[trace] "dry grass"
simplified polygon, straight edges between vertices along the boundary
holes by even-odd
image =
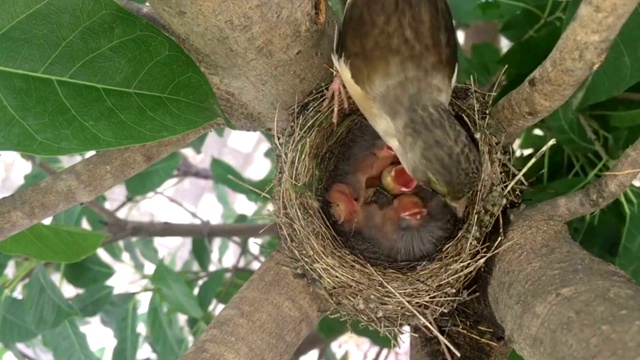
[[[347,250],[329,226],[320,208],[321,200],[320,196],[325,175],[334,163],[338,146],[350,128],[350,116],[343,119],[337,128],[330,123],[331,112],[322,106],[326,89],[320,89],[295,109],[296,119],[288,131],[279,141],[279,169],[278,184],[274,201],[283,245],[298,267],[323,288],[322,292],[334,306],[335,314],[347,319],[357,319],[389,335],[397,335],[406,324],[419,324],[432,331],[433,320],[442,312],[449,311],[468,296],[464,289],[495,249],[496,241],[489,246],[484,240],[505,204],[517,198],[516,189],[506,190],[515,175],[507,165],[511,160],[511,155],[503,153],[495,147],[495,140],[487,133],[488,109],[491,96],[467,86],[458,86],[454,91],[451,109],[469,123],[478,141],[483,163],[483,176],[478,190],[473,196],[467,222],[457,237],[442,249],[439,255],[432,263],[418,264],[411,271],[371,265]]]

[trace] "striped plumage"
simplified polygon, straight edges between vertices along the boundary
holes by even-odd
[[[391,146],[407,169],[417,180],[433,189],[441,195],[461,213],[460,201],[464,202],[465,196],[477,186],[480,169],[479,154],[472,139],[454,117],[448,108],[457,70],[457,42],[450,11],[446,0],[347,0],[343,22],[337,31],[333,57],[333,61],[348,92],[369,122],[387,144]]]

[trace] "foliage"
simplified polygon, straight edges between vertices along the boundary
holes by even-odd
[[[213,119],[223,117],[215,95],[201,71],[177,44],[147,23],[127,13],[110,0],[23,0],[0,3],[0,148],[38,156],[37,160],[59,170],[65,166],[59,157],[152,142],[184,133]],[[146,345],[161,359],[177,359],[212,320],[221,304],[226,304],[253,273],[253,268],[225,264],[229,249],[243,249],[236,263],[248,264],[268,256],[278,243],[276,238],[263,239],[260,250],[251,254],[247,238],[194,237],[187,261],[178,261],[176,254],[163,255],[154,239],[141,237],[106,243],[105,217],[80,204],[53,217],[50,224],[38,224],[0,243],[3,297],[0,315],[0,340],[7,351],[18,353],[17,343],[27,343],[30,348],[48,351],[58,358],[103,358],[106,349],[92,349],[83,325],[90,319],[97,319],[112,332],[117,342],[112,358],[135,359]],[[526,172],[525,179],[532,186],[523,194],[528,205],[577,190],[607,171],[626,147],[640,137],[640,51],[636,40],[640,35],[640,10],[636,10],[621,32],[605,62],[566,104],[521,136],[519,147],[530,152],[515,164],[520,169],[553,137],[559,142]],[[531,0],[449,0],[458,28],[485,21],[497,21],[501,34],[513,44],[505,53],[494,44],[476,44],[469,55],[460,52],[459,82],[469,82],[472,76],[478,84],[490,90],[505,66],[496,100],[515,88],[547,57],[581,1]],[[622,268],[640,283],[640,210],[637,199],[640,190],[632,188],[607,208],[569,223],[572,236],[588,251]],[[265,216],[275,171],[273,167],[262,180],[252,180],[224,160],[211,157],[209,170],[213,183],[211,192],[221,206],[224,223],[255,224]],[[175,177],[184,158],[182,151],[169,156],[124,183],[129,203],[162,193],[162,189]],[[334,339],[351,329],[382,347],[390,347],[390,340],[353,324],[325,317],[317,329],[327,338]],[[110,281],[124,266],[142,281],[137,290],[116,291]],[[240,194],[256,204],[257,210],[251,215],[238,214],[231,199]],[[35,165],[22,187],[42,181],[47,175]],[[186,147],[201,154],[207,134]],[[271,149],[263,155],[274,164]],[[102,196],[95,201],[103,205],[108,197]],[[226,132],[221,127],[215,132],[220,137]],[[336,358],[329,350],[325,358]]]

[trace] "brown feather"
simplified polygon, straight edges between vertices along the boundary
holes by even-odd
[[[449,200],[460,200],[470,192],[477,184],[480,165],[478,152],[473,141],[447,108],[452,92],[452,82],[457,66],[457,42],[450,12],[446,0],[349,0],[345,10],[344,20],[336,38],[334,60],[349,93],[372,126],[387,144],[394,148],[400,160],[417,180],[428,185]]]

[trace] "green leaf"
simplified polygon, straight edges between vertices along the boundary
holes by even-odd
[[[159,289],[163,299],[167,302],[172,309],[193,317],[200,318],[205,314],[198,304],[197,299],[192,290],[181,276],[161,262],[156,263],[156,268],[151,278],[151,283]]]
[[[96,253],[79,262],[65,265],[63,274],[66,280],[76,287],[85,288],[95,285],[104,283],[111,278],[115,272],[113,268],[102,260]]]
[[[272,191],[271,187],[275,174],[275,170],[273,165],[270,172],[262,179],[258,181],[253,181],[245,178],[235,169],[227,163],[214,157],[211,162],[211,170],[214,181],[221,184],[238,193],[243,194],[251,201],[256,202],[261,202],[269,200],[263,194],[271,195]]]
[[[53,216],[52,224],[62,224],[74,227],[80,227],[82,222],[83,216],[83,206],[79,205],[76,205],[64,211]]]
[[[535,36],[538,31],[549,23],[555,24],[554,26],[560,25],[562,17],[566,12],[566,2],[562,1],[555,1],[541,0],[539,1],[529,1],[530,8],[524,8],[511,16],[505,20],[500,29],[500,33],[508,40],[513,43],[519,42],[530,36]],[[545,13],[548,15],[544,18],[542,17]]]
[[[8,255],[1,253],[0,254],[0,274],[4,274],[5,271],[9,263],[12,259],[12,257]]]
[[[103,311],[101,317],[104,324],[113,330],[117,343],[114,350],[113,359],[137,359],[136,355],[138,348],[140,334],[137,331],[138,320],[137,313],[138,304],[134,296],[130,294],[120,294],[114,296]]]
[[[620,201],[615,201],[606,207],[591,215],[576,219],[568,223],[570,232],[572,236],[583,248],[601,259],[614,263],[619,251],[624,229],[626,225],[627,216],[621,205]]]
[[[218,249],[218,262],[221,263],[229,248],[229,240],[225,238],[220,238],[220,243]]]
[[[211,255],[212,251],[211,246],[211,240],[202,238],[192,238],[192,254],[196,260],[199,266],[202,270],[207,271],[211,262]]]
[[[531,206],[580,189],[582,187],[588,183],[588,179],[581,177],[577,177],[573,178],[566,178],[544,184],[536,185],[525,190],[522,194],[522,199],[525,205]]]
[[[626,210],[626,217],[619,249],[617,256],[614,263],[637,281],[640,285],[640,206],[636,203],[640,193],[640,189],[634,188],[630,188],[625,194],[625,198],[632,197],[633,206],[629,205]],[[626,199],[625,204],[630,203]]]
[[[24,176],[24,182],[19,188],[19,190],[23,190],[43,180],[50,176],[37,166],[33,166],[32,171]],[[49,165],[55,169],[60,169],[65,168],[61,161],[58,157],[39,157],[35,160],[39,163],[43,162]],[[29,158],[23,155],[22,157],[26,160],[29,160]]]
[[[88,231],[80,228],[68,226],[61,224],[47,225],[37,224],[8,238],[0,243],[0,251],[6,254],[13,255],[24,255],[43,262],[54,262],[67,263],[76,262],[85,258],[96,251],[108,234]]]
[[[217,293],[224,281],[226,273],[226,270],[222,269],[221,270],[217,270],[211,273],[207,279],[201,285],[197,295],[199,305],[204,312],[208,311],[208,308],[211,304]]]
[[[9,295],[2,300],[2,312],[0,318],[0,341],[4,344],[13,344],[27,341],[34,338],[39,334],[31,323],[26,321],[29,314],[24,300],[14,298]]]
[[[599,120],[608,122],[613,127],[625,128],[640,125],[640,101],[630,99],[618,98],[612,98],[594,105],[589,108],[588,111],[589,116]]]
[[[216,196],[217,201],[221,204],[223,209],[222,214],[222,219],[223,223],[231,223],[238,215],[234,207],[229,198],[228,192],[228,188],[222,184],[214,183],[213,186],[213,190]]]
[[[473,76],[475,83],[482,86],[490,84],[495,76],[501,69],[499,62],[501,55],[500,50],[492,44],[486,43],[481,43],[472,45],[471,53],[471,57],[467,58],[460,49],[459,54],[459,69],[458,82],[465,83],[470,83],[471,76]]]
[[[143,238],[139,238],[134,242],[138,248],[140,253],[144,259],[150,262],[155,264],[159,261],[159,257],[157,248],[155,246],[153,239],[145,237]]]
[[[331,8],[339,19],[340,19],[341,22],[343,17],[344,12],[344,8],[342,0],[328,0],[328,2]]]
[[[91,350],[88,344],[87,339],[85,334],[81,332],[79,327],[74,319],[69,319],[54,329],[48,330],[42,334],[43,344],[51,350],[55,359],[76,360],[99,359]]]
[[[178,153],[173,153],[148,168],[125,181],[125,185],[128,193],[131,196],[140,196],[155,190],[171,178],[182,159],[182,155]]]
[[[188,342],[179,325],[175,315],[169,315],[165,312],[158,294],[154,293],[151,298],[149,304],[149,308],[147,316],[147,327],[149,343],[160,360],[174,360],[179,358],[188,348]]]
[[[546,23],[535,35],[512,45],[503,56],[501,60],[501,65],[506,66],[504,76],[507,81],[501,88],[495,98],[494,102],[498,100],[521,84],[527,77],[532,72],[545,60],[557,42],[561,34],[561,30],[560,26],[554,23]],[[535,52],[530,50],[535,48]]]
[[[98,214],[93,210],[85,206],[83,210],[83,213],[92,230],[96,231],[100,231],[104,230],[105,226],[105,221],[102,216]],[[98,202],[99,204],[104,205],[106,201],[106,197],[103,195],[99,195],[94,201]]]
[[[138,249],[134,244],[132,240],[128,239],[124,241],[123,240],[123,245],[124,249],[129,255],[134,265],[134,267],[137,271],[142,272],[144,269],[144,264],[138,254]]]
[[[636,126],[623,128],[614,128],[609,130],[609,138],[607,144],[607,152],[611,158],[619,158],[628,147],[637,141],[640,137],[640,125]]]
[[[613,96],[621,93],[634,84],[640,81],[640,53],[638,46],[638,40],[640,37],[640,7],[636,6],[636,8],[626,22],[613,42],[608,54],[602,64],[593,74],[590,82],[582,99],[581,105],[584,106],[605,100]]]
[[[0,149],[13,150],[31,154],[60,155],[112,148],[151,142],[184,133],[222,116],[217,100],[206,78],[193,61],[174,41],[150,24],[123,9],[111,0],[22,0],[5,7],[0,22],[0,126]]]
[[[324,316],[318,323],[317,328],[318,332],[327,340],[332,341],[336,339],[349,331],[349,324],[345,321],[338,317]]]
[[[279,242],[278,238],[274,237],[270,237],[262,242],[260,248],[260,254],[266,258],[270,256],[277,247],[277,246]]]
[[[202,152],[202,148],[209,134],[208,132],[206,133],[201,135],[190,143],[189,145],[196,153],[201,154]]]
[[[219,289],[215,297],[217,301],[223,304],[228,304],[233,297],[253,274],[253,271],[249,270],[242,270],[238,269],[235,273],[233,277],[231,277],[225,281],[225,285]]]
[[[122,256],[124,252],[124,250],[120,242],[111,242],[111,243],[103,247],[103,248],[114,260],[122,262],[123,260]]]
[[[579,115],[571,108],[570,101],[566,103],[546,118],[540,123],[540,128],[550,137],[556,138],[559,144],[569,151],[575,154],[588,154],[596,149],[596,145],[587,132],[588,122],[585,118],[581,123],[578,118]]]
[[[98,284],[87,288],[82,294],[78,295],[71,300],[71,302],[79,311],[84,317],[89,317],[97,315],[109,302],[113,296],[113,287],[102,284]]]
[[[489,21],[501,21],[508,18],[516,13],[521,12],[530,11],[525,6],[531,6],[531,3],[535,4],[545,0],[510,1],[484,0],[450,0],[448,1],[454,20],[459,28],[473,23]],[[521,4],[525,4],[523,7]]]
[[[25,298],[25,305],[27,313],[26,320],[33,328],[38,333],[51,329],[56,328],[68,319],[79,314],[78,310],[65,298],[61,291],[50,278],[43,266],[37,266],[32,275],[24,290]]]

